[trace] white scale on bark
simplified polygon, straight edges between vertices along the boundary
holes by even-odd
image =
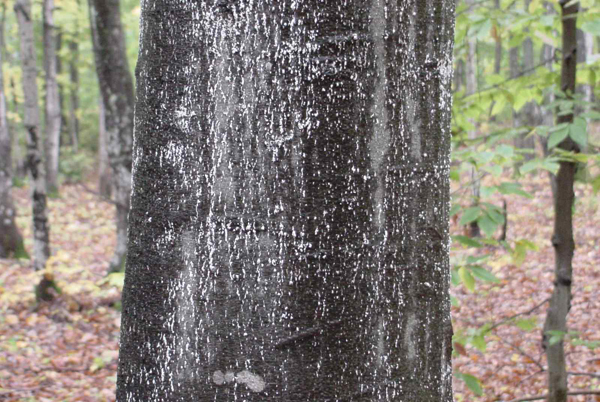
[[[251,1],[144,0],[142,7],[132,194],[117,393],[118,402],[195,400],[204,402],[409,401],[452,401],[452,388],[448,242],[451,58],[453,43],[453,3],[441,0],[324,2],[320,0],[263,2]]]

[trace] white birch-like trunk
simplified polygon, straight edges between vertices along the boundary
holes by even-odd
[[[31,180],[31,189],[33,213],[33,226],[34,244],[33,248],[34,267],[37,271],[43,269],[50,254],[49,239],[49,230],[47,214],[46,178],[43,160],[42,142],[39,130],[39,116],[36,57],[34,40],[33,23],[31,19],[31,5],[30,0],[17,0],[14,6],[19,26],[20,52],[23,74],[22,82],[24,97],[24,122],[27,138],[27,167]]]
[[[43,0],[43,27],[44,49],[45,91],[45,138],[46,174],[47,190],[51,193],[57,192],[59,184],[58,179],[59,154],[61,125],[62,116],[61,115],[59,90],[57,78],[56,39],[54,32],[54,20],[53,16],[54,6],[54,0]]]

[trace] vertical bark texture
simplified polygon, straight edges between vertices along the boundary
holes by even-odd
[[[477,43],[475,39],[471,39],[467,41],[466,77],[466,91],[465,95],[469,96],[475,94],[477,90],[477,62],[476,57]],[[480,182],[477,169],[474,167],[471,168],[471,177],[472,201],[473,205],[478,205],[480,197]],[[476,221],[469,223],[471,237],[480,237],[480,229]],[[469,131],[468,136],[469,139],[475,139],[477,136],[477,131],[475,119],[469,119],[470,123],[474,126],[473,130]],[[474,0],[465,0],[470,7],[474,4]]]
[[[39,131],[39,117],[36,58],[33,30],[33,23],[31,19],[31,5],[29,0],[17,0],[14,6],[19,25],[20,47],[20,53],[23,73],[24,113],[24,122],[27,138],[27,168],[30,173],[33,214],[34,256],[34,266],[36,270],[43,269],[50,254],[49,239],[49,229],[47,215],[46,181],[45,172],[42,156],[42,146]]]
[[[44,58],[45,82],[45,130],[46,134],[45,141],[45,159],[47,188],[50,193],[54,193],[58,191],[58,174],[59,154],[61,123],[62,118],[61,113],[59,91],[57,80],[57,69],[56,38],[54,32],[54,22],[53,18],[54,0],[43,0],[43,18]]]
[[[531,76],[534,72],[534,65],[533,42],[530,36],[527,36],[522,43],[523,55],[523,72],[518,72],[519,75]],[[531,101],[524,106],[521,112],[520,124],[530,127],[538,126],[538,111],[539,109],[535,101]],[[516,138],[517,148],[524,151],[523,156],[525,161],[532,160],[535,156],[534,152],[535,148],[535,144],[534,137],[527,132]],[[524,4],[525,12],[528,12],[531,0],[525,0]],[[529,28],[525,28],[525,32],[529,32]]]
[[[69,67],[70,89],[69,126],[68,126],[71,144],[73,148],[73,152],[78,152],[79,140],[79,119],[78,115],[79,107],[79,72],[78,68],[79,60],[79,45],[76,39],[74,39],[69,42],[69,50],[70,56]]]
[[[105,109],[106,130],[108,138],[107,145],[109,160],[113,173],[116,207],[117,233],[117,243],[114,256],[110,264],[110,272],[118,271],[123,269],[127,252],[127,217],[129,209],[131,186],[131,157],[133,138],[134,99],[133,82],[127,61],[124,35],[120,17],[120,0],[89,0],[89,9],[96,66],[100,87]]]
[[[369,1],[247,1],[145,0],[142,5],[132,197],[117,394],[117,401],[285,402],[366,401],[452,401],[448,243],[450,119],[454,3],[443,0]]]
[[[573,186],[576,167],[574,163],[562,161],[556,177],[556,191],[554,195],[554,204],[555,214],[552,241],[555,251],[555,277],[554,288],[544,327],[544,344],[546,351],[548,363],[548,377],[549,393],[548,402],[567,402],[567,376],[565,362],[564,345],[562,340],[552,345],[548,343],[548,331],[556,331],[567,332],[566,320],[570,306],[572,277],[573,279],[572,264],[574,249],[572,211],[574,196]],[[577,55],[576,20],[579,3],[575,3],[565,0],[561,0],[562,16],[562,45],[561,90],[572,95],[575,90]],[[558,147],[565,150],[578,152],[578,146],[568,136]],[[573,122],[573,114],[559,116],[556,124],[565,123]]]
[[[494,71],[495,74],[500,74],[502,61],[502,55],[503,51],[502,44],[502,39],[500,30],[496,27],[495,44],[495,48]],[[494,5],[496,9],[500,10],[501,8],[500,0],[494,0]],[[498,24],[498,22],[495,23]]]
[[[6,101],[4,91],[3,66],[3,52],[0,50],[0,258],[7,258],[13,256],[26,256],[22,237],[15,223],[16,212],[10,191],[12,187],[12,176],[11,137],[7,119]],[[4,11],[3,9],[0,25],[0,44],[4,43]]]
[[[100,97],[99,100],[98,143],[99,177],[99,193],[105,197],[110,198],[112,194],[112,189],[113,187],[111,170],[108,156],[105,109],[102,97]]]

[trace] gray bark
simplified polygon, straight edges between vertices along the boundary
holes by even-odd
[[[70,88],[69,127],[68,125],[71,143],[74,152],[78,152],[79,142],[79,119],[78,115],[79,107],[79,73],[78,69],[79,61],[79,43],[75,40],[71,40],[69,43],[70,57],[69,66]]]
[[[535,101],[527,103],[515,118],[516,123],[520,125],[514,127],[519,127],[523,125],[531,127],[537,126],[539,123],[539,109]],[[533,42],[530,36],[527,36],[522,43],[523,55],[523,75],[528,76],[534,74],[534,63]],[[525,161],[531,160],[536,156],[533,152],[535,149],[535,138],[527,133],[525,133],[515,139],[516,145],[515,143],[516,148],[526,151],[523,155]],[[530,0],[525,0],[524,5],[526,12],[529,8]],[[521,71],[516,73],[521,75]],[[528,28],[524,29],[528,32]]]
[[[477,44],[475,39],[467,40],[466,78],[466,91],[465,95],[469,96],[475,94],[477,90],[477,71],[476,48]],[[480,181],[477,169],[474,167],[471,168],[471,175],[472,205],[479,205],[480,193]],[[481,234],[480,229],[476,221],[469,224],[471,237],[479,237]],[[476,127],[468,133],[468,139],[477,139],[477,122],[473,119],[469,119],[470,123]],[[465,0],[468,5],[473,5],[474,0]]]
[[[12,256],[23,257],[26,255],[23,244],[23,240],[15,221],[16,215],[16,211],[12,197],[10,192],[12,187],[12,159],[11,155],[12,141],[7,119],[7,115],[6,102],[4,90],[3,65],[3,52],[0,51],[0,258],[7,258]],[[4,43],[4,10],[0,23],[0,44]]]
[[[122,24],[120,18],[119,0],[89,0],[89,8],[96,67],[105,110],[106,131],[108,136],[107,147],[109,159],[113,175],[114,187],[114,196],[116,204],[117,236],[117,243],[114,256],[111,261],[109,271],[118,271],[123,269],[127,252],[127,217],[129,209],[131,186],[131,155],[133,139],[134,100],[133,87],[133,82],[128,65]]]
[[[495,45],[494,74],[500,74],[501,68],[503,48],[502,47],[502,41],[501,37],[500,32],[496,32]],[[496,9],[500,10],[501,7],[500,0],[494,0],[494,5]]]
[[[107,147],[107,139],[105,109],[102,99],[100,96],[99,101],[98,143],[99,177],[99,190],[100,194],[107,198],[111,198],[113,185]]]
[[[448,245],[450,118],[454,3],[442,0],[383,1],[327,2],[319,1],[235,2],[147,0],[142,3],[132,195],[117,387],[117,401],[283,402],[368,401],[452,401],[451,337]]]
[[[552,238],[552,242],[555,252],[555,275],[554,288],[544,325],[543,342],[546,352],[548,364],[548,402],[567,402],[567,375],[563,339],[551,346],[548,341],[549,336],[548,331],[554,331],[567,332],[567,315],[570,309],[571,295],[571,286],[573,278],[573,271],[572,262],[575,246],[573,231],[572,210],[575,196],[573,187],[574,183],[576,167],[575,163],[561,160],[559,170],[556,176],[556,188],[554,196],[554,232]],[[561,90],[573,94],[575,90],[577,59],[577,49],[576,26],[579,3],[573,3],[566,0],[561,0],[562,17],[562,52],[561,75]],[[579,148],[575,142],[568,137],[557,146],[563,150],[578,152]],[[557,124],[573,122],[573,114],[557,116]]]
[[[45,161],[47,189],[50,193],[56,193],[58,190],[58,174],[61,120],[62,121],[57,74],[56,38],[54,32],[54,21],[53,16],[54,0],[43,0],[43,21],[45,88]]]
[[[38,270],[43,269],[50,254],[49,239],[49,229],[47,215],[46,181],[41,140],[39,130],[39,117],[36,58],[33,30],[33,23],[31,19],[31,5],[29,0],[17,0],[14,7],[18,19],[20,43],[20,52],[23,74],[22,80],[24,97],[24,123],[27,139],[27,168],[30,173],[33,214],[33,226],[34,244],[33,248],[34,268]]]

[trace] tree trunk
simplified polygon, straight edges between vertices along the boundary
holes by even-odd
[[[106,122],[105,113],[105,109],[101,96],[99,99],[99,121],[98,123],[99,127],[98,140],[99,180],[99,191],[101,195],[107,198],[111,198],[113,188],[112,177],[108,155],[107,144]]]
[[[115,200],[117,207],[116,217],[117,223],[117,243],[114,255],[109,268],[110,272],[119,271],[123,269],[127,252],[127,217],[129,209],[131,185],[131,155],[133,139],[134,100],[133,87],[133,82],[128,65],[122,24],[120,18],[119,0],[89,0],[90,16],[96,67],[105,110],[108,152],[110,164],[113,172]]]
[[[500,74],[501,68],[503,48],[502,47],[502,40],[501,33],[497,28],[495,38],[495,48],[494,71],[495,74]],[[495,9],[500,10],[501,8],[500,0],[494,0]],[[498,22],[495,23],[498,24]]]
[[[523,75],[528,76],[534,74],[535,70],[533,47],[533,42],[530,36],[527,36],[522,43],[523,53]],[[536,127],[539,123],[539,118],[538,107],[535,101],[531,101],[524,106],[520,115],[520,124],[530,127]],[[528,133],[525,133],[517,138],[517,148],[524,151],[523,156],[525,161],[529,161],[535,158],[535,140],[533,136]],[[524,4],[525,12],[528,12],[531,0],[525,0]],[[529,32],[528,27],[524,31]]]
[[[23,243],[23,239],[15,223],[16,211],[10,191],[12,187],[12,159],[11,155],[12,141],[8,125],[3,73],[3,52],[0,50],[0,258],[8,258],[12,256],[19,257],[26,257],[26,254]],[[0,23],[0,44],[4,44],[4,9]]]
[[[132,198],[117,390],[117,401],[282,402],[367,401],[452,401],[451,337],[448,244],[450,120],[454,2],[436,0],[340,2],[282,0],[277,2],[235,2],[147,0],[142,3]]]
[[[466,80],[466,96],[474,95],[477,90],[477,75],[476,46],[477,44],[475,39],[467,40]],[[479,174],[476,168],[472,166],[471,171],[472,204],[476,207],[479,203],[480,197],[480,183]],[[470,237],[479,237],[481,234],[477,221],[469,223],[470,233]],[[469,119],[470,123],[476,128],[468,132],[468,139],[477,139],[477,122],[473,119]],[[473,5],[473,0],[466,0],[466,4]]]
[[[69,43],[70,56],[71,56],[69,63],[70,91],[69,125],[70,140],[73,148],[73,152],[78,152],[79,142],[79,119],[78,115],[79,105],[79,73],[78,69],[79,59],[79,46],[77,40],[71,40]]]
[[[54,23],[53,18],[54,0],[43,0],[44,50],[45,90],[45,128],[46,136],[45,140],[46,172],[47,189],[51,193],[58,193],[58,172],[59,156],[61,121],[61,113],[57,77],[56,39],[54,33]]]
[[[23,74],[22,78],[24,99],[24,124],[27,134],[27,168],[30,174],[33,212],[34,256],[34,268],[38,270],[43,269],[50,254],[49,239],[49,229],[47,215],[46,181],[41,140],[39,133],[39,117],[36,58],[30,0],[17,0],[14,7],[18,19],[20,42],[20,51]]]
[[[555,275],[554,288],[544,326],[543,340],[548,362],[548,373],[549,393],[548,402],[567,402],[567,378],[563,340],[550,345],[548,341],[549,335],[548,331],[559,331],[563,333],[567,332],[566,321],[571,299],[572,269],[572,262],[574,251],[572,212],[574,200],[574,189],[575,164],[571,162],[561,161],[556,178],[556,192],[554,198],[554,204],[555,214],[552,241],[555,251]],[[577,55],[576,23],[579,4],[566,0],[561,0],[562,16],[562,51],[561,78],[561,90],[572,95],[575,91]],[[557,146],[566,151],[579,151],[577,144],[568,137]],[[557,124],[573,122],[573,114],[558,116]]]

